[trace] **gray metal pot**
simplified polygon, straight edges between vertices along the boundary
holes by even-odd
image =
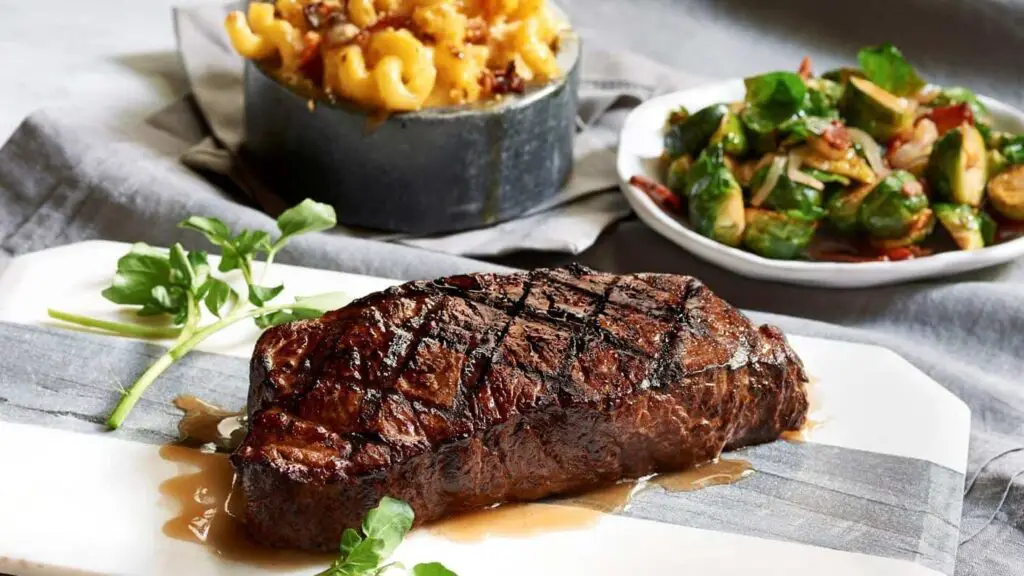
[[[340,224],[421,235],[466,230],[512,219],[556,194],[571,174],[579,76],[580,42],[574,35],[563,40],[558,58],[565,77],[495,104],[444,108],[394,115],[373,128],[367,112],[354,105],[318,102],[311,108],[308,99],[293,92],[250,62],[245,67],[245,139],[241,153],[259,177],[290,204],[309,197],[334,205]]]

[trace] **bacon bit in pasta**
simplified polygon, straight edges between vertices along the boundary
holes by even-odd
[[[309,31],[304,34],[304,42],[305,46],[299,58],[298,70],[309,79],[316,81],[323,77],[324,65],[321,50],[320,52],[321,36],[318,32]]]
[[[640,176],[634,176],[630,178],[629,183],[643,191],[657,203],[664,208],[676,214],[682,213],[682,204],[680,198],[676,195],[667,187],[650,179]]]
[[[465,42],[469,44],[487,44],[490,36],[490,28],[487,22],[483,18],[477,17],[471,19],[467,22]]]
[[[483,92],[493,95],[501,95],[511,93],[521,94],[525,92],[525,80],[518,74],[514,61],[510,61],[503,72],[494,72],[487,69],[482,75],[480,80]]]
[[[303,7],[303,15],[310,29],[318,30],[323,26],[329,24],[333,24],[339,21],[347,22],[344,10],[341,10],[339,6],[328,4],[322,1],[315,1],[308,4]]]
[[[801,62],[800,67],[799,65],[798,73],[805,81],[810,79],[813,75],[812,68],[812,64],[811,60],[809,56],[805,56]]]
[[[944,107],[934,108],[926,117],[932,120],[935,124],[938,130],[940,136],[964,123],[974,126],[974,116],[969,104],[964,103]]]

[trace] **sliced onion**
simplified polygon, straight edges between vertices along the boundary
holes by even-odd
[[[790,180],[812,188],[819,191],[823,191],[825,187],[824,183],[804,172],[799,169],[803,162],[803,156],[795,150],[791,150],[789,154],[788,167],[787,175]]]
[[[933,146],[939,136],[936,124],[926,117],[918,122],[914,132],[913,139],[896,148],[889,156],[890,163],[894,168],[910,170],[919,166],[922,162],[926,162],[932,151]]]
[[[882,158],[882,151],[880,145],[869,135],[860,129],[848,127],[848,131],[852,142],[860,145],[872,170],[878,175],[882,175],[888,172]]]
[[[763,183],[753,194],[750,202],[753,207],[759,207],[767,198],[778,182],[784,170],[786,163],[786,157],[776,156],[772,161]]]

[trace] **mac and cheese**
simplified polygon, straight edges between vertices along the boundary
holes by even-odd
[[[546,5],[546,0],[278,0],[250,3],[247,14],[237,11],[229,14],[224,26],[234,47],[243,57],[263,63],[267,69],[293,84],[311,84],[328,97],[349,99],[369,108],[390,111],[414,111],[426,107],[464,104],[498,96],[505,90],[522,90],[523,80],[543,82],[561,75],[556,56],[558,39],[565,26]]]

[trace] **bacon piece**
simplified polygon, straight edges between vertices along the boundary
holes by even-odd
[[[679,197],[667,187],[655,181],[645,177],[635,175],[630,178],[630,184],[640,189],[665,209],[677,214],[682,214],[682,203]]]

